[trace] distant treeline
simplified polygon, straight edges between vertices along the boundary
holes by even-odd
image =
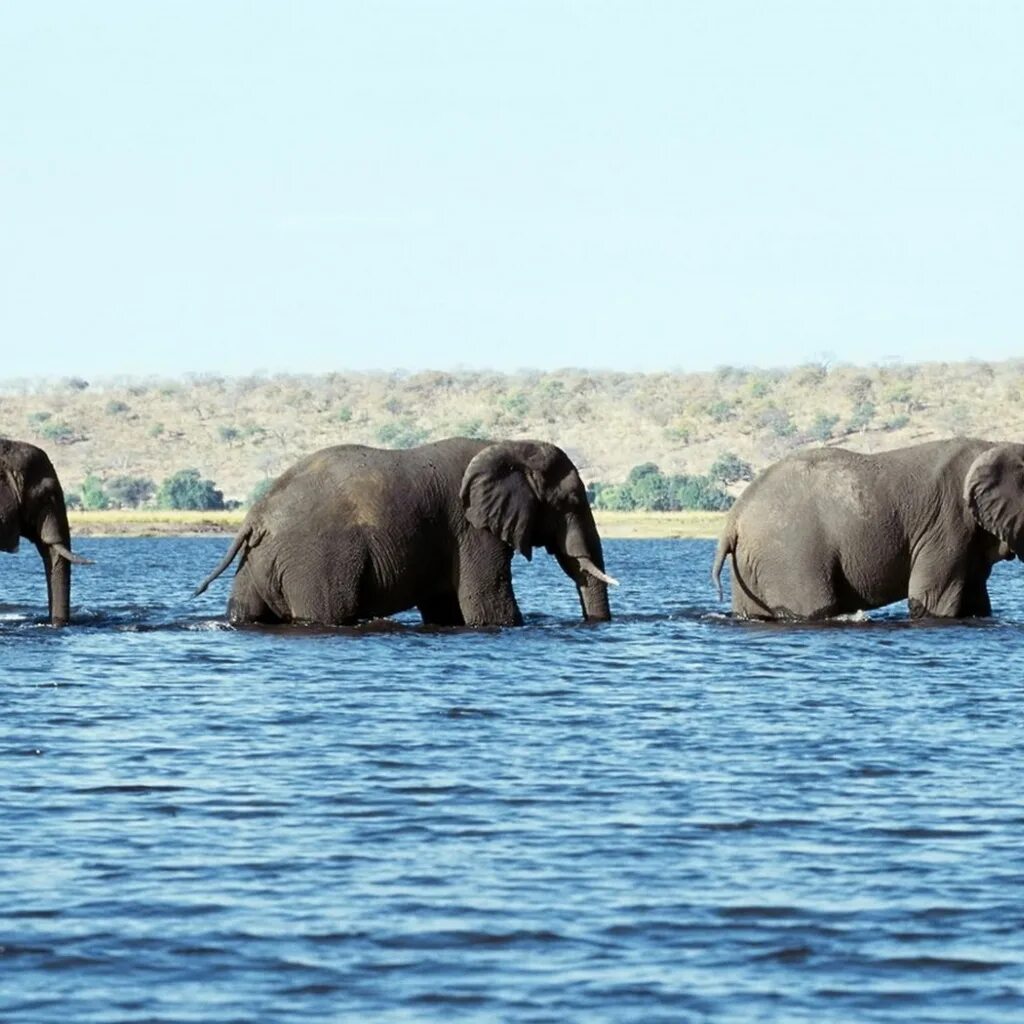
[[[607,484],[597,481],[588,488],[588,497],[595,508],[616,511],[674,511],[689,510],[724,511],[731,507],[734,499],[725,489],[725,485],[753,479],[753,467],[733,453],[724,453],[712,465],[706,475],[664,474],[655,463],[649,462],[634,466],[622,484]]]

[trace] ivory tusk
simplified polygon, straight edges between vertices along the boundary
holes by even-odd
[[[588,558],[584,556],[578,556],[578,562],[581,569],[596,579],[608,585],[619,586],[619,581],[605,573],[600,569]]]
[[[95,563],[91,560],[74,554],[67,547],[60,543],[55,543],[49,546],[63,558],[70,563],[78,565],[90,565]]]

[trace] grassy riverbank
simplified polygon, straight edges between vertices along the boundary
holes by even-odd
[[[144,510],[72,511],[69,516],[73,536],[143,536],[211,534],[233,534],[244,519],[244,509],[227,512],[215,511]],[[638,512],[596,512],[596,519],[601,535],[606,538],[717,538],[724,518],[722,513],[698,512],[654,513]]]

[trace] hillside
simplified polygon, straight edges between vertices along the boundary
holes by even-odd
[[[244,500],[258,482],[279,473],[301,455],[330,444],[356,442],[397,448],[451,435],[536,437],[556,441],[570,453],[588,481],[620,482],[635,464],[652,461],[667,473],[704,473],[719,455],[729,450],[759,469],[801,445],[829,443],[870,451],[956,434],[1009,438],[1024,436],[1024,360],[999,363],[940,363],[868,367],[809,365],[791,370],[754,370],[726,367],[712,373],[523,372],[509,375],[476,372],[332,373],[316,376],[186,377],[174,380],[11,380],[0,382],[0,435],[30,440],[48,449],[67,490],[76,492],[89,472],[104,479],[127,474],[146,476],[158,483],[176,470],[195,467],[229,498]]]

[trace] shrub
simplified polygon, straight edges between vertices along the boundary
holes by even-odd
[[[220,425],[217,429],[217,433],[220,440],[230,445],[240,437],[240,432],[236,427],[227,425]]]
[[[731,452],[723,452],[714,462],[710,468],[708,474],[709,478],[723,484],[730,484],[742,481],[751,481],[755,475],[751,464],[741,459],[735,454]]]
[[[120,400],[112,400],[107,403],[105,410],[107,415],[118,416],[122,416],[129,412],[130,408],[128,404]]]
[[[246,505],[251,506],[261,499],[269,490],[274,482],[274,478],[265,478],[257,483],[251,490],[245,502]]]
[[[654,463],[645,463],[633,467],[625,483],[619,485],[593,484],[591,490],[594,508],[615,511],[643,510],[650,511],[706,510],[717,511],[728,509],[732,503],[732,497],[723,490],[718,481],[706,476],[663,475]]]
[[[847,430],[853,432],[866,430],[875,416],[877,410],[873,402],[868,401],[864,401],[855,406],[853,413],[847,424]]]
[[[484,427],[482,420],[476,418],[455,424],[453,433],[457,436],[467,437],[477,439],[483,439],[487,438],[488,434]]]
[[[757,419],[757,425],[780,438],[788,437],[795,433],[795,427],[788,412],[774,405],[770,405],[760,413]]]
[[[110,502],[120,508],[138,508],[151,498],[156,489],[154,481],[147,477],[139,476],[122,475],[110,479],[106,485],[106,492]]]
[[[89,473],[84,479],[81,488],[81,499],[82,508],[89,511],[98,510],[103,510],[109,507],[109,501],[102,481],[94,474]]]
[[[223,493],[208,479],[202,479],[198,470],[193,468],[179,471],[163,481],[156,495],[156,502],[159,508],[202,510],[215,510],[224,508]]]
[[[421,428],[408,418],[404,418],[382,425],[377,431],[377,439],[382,445],[392,448],[410,448],[424,443],[428,437],[428,431]]]
[[[521,391],[517,391],[503,398],[500,403],[503,410],[515,418],[520,419],[527,413],[530,407],[530,401],[527,395]]]
[[[41,424],[38,429],[39,436],[58,444],[69,444],[82,438],[68,423],[61,421],[48,421]]]
[[[886,431],[893,431],[901,429],[909,424],[911,418],[907,415],[899,415],[887,421],[882,425],[882,429]]]
[[[832,438],[834,428],[838,423],[840,418],[837,414],[818,413],[809,430],[809,435],[811,439],[823,442]]]
[[[710,404],[707,408],[707,413],[715,423],[721,424],[733,418],[734,403],[724,400],[719,400]]]

